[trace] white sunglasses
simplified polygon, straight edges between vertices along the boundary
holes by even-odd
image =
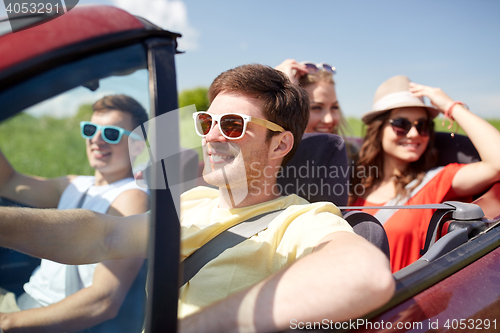
[[[246,115],[235,113],[229,113],[220,115],[216,115],[206,112],[195,112],[193,116],[196,131],[199,136],[204,137],[212,130],[216,122],[218,123],[220,132],[226,139],[233,140],[239,139],[244,136],[248,122],[252,122],[265,127],[276,132],[284,132],[285,130],[280,126],[272,122],[262,119]]]

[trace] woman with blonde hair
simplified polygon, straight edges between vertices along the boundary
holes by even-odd
[[[500,147],[500,134],[491,124],[470,112],[464,103],[452,99],[440,89],[413,83],[406,76],[395,76],[384,82],[376,91],[372,110],[365,114],[362,119],[367,126],[366,133],[354,174],[353,189],[349,202],[351,206],[411,205],[436,203],[470,197],[487,189],[495,182],[500,181],[500,155],[490,147]],[[374,215],[383,223],[389,240],[392,270],[397,271],[418,259],[424,244],[428,225],[434,211],[428,209],[410,210],[389,210],[363,209]],[[466,164],[453,163],[443,167],[434,168],[437,158],[437,151],[434,147],[434,118],[441,113],[448,119],[456,121],[469,137],[481,157],[481,162]],[[430,99],[432,106],[427,106],[423,101],[424,96]]]
[[[340,107],[337,97],[333,76],[336,72],[336,68],[323,62],[318,64],[309,61],[301,62],[300,63],[292,59],[287,59],[275,68],[285,73],[293,83],[298,84],[306,90],[310,101],[310,111],[308,124],[304,133],[332,133],[340,135],[345,138],[349,131],[349,127]],[[358,149],[353,142],[345,141],[349,159],[355,159]]]

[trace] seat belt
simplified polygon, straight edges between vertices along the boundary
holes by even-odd
[[[435,208],[424,205],[420,205],[404,206],[409,200],[411,198],[414,196],[437,175],[444,167],[436,167],[436,168],[429,170],[425,175],[419,185],[412,190],[409,196],[402,198],[399,196],[390,200],[382,206],[367,206],[337,207],[340,209],[380,209],[373,215],[382,225],[397,212],[398,209],[439,209],[443,207],[437,207]],[[405,186],[406,189],[411,189],[419,181],[415,179]]]
[[[193,253],[181,263],[181,269],[183,272],[182,286],[192,278],[202,268],[209,262],[214,259],[227,249],[235,246],[267,228],[271,221],[285,209],[281,209],[274,211],[268,212],[261,214],[239,223],[223,231],[218,235],[202,246]]]
[[[427,172],[418,186],[411,191],[410,195],[403,198],[398,197],[391,200],[383,206],[400,206],[404,205],[414,196],[426,185],[438,174],[439,174],[444,167],[437,167]],[[397,210],[393,209],[381,209],[374,215],[383,225],[387,221],[395,214]],[[415,179],[405,186],[409,189],[413,188],[418,181],[419,180]]]
[[[66,265],[65,288],[65,298],[79,291],[83,287],[83,283],[79,274],[78,265]],[[74,207],[78,209],[82,207],[84,202],[87,195],[88,189],[82,195],[76,207]]]

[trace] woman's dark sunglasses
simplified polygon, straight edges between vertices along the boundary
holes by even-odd
[[[431,126],[434,126],[434,122],[429,119],[422,119],[413,121],[413,122],[405,118],[398,118],[388,120],[397,136],[406,136],[413,126],[416,128],[420,136],[429,136]]]
[[[101,131],[101,136],[103,140],[111,144],[115,144],[119,143],[124,133],[135,140],[143,140],[140,136],[136,134],[117,126],[104,126],[96,124],[86,121],[82,121],[80,124],[82,137],[86,139],[92,139],[99,130]]]

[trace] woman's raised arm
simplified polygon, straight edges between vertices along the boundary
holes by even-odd
[[[500,132],[493,126],[485,120],[469,111],[461,102],[456,102],[440,89],[414,83],[410,83],[410,90],[414,96],[421,97],[425,96],[429,98],[432,104],[438,108],[442,113],[454,119],[465,132],[473,143],[481,158],[480,162],[472,163],[465,166],[458,171],[453,180],[452,186],[456,194],[460,196],[470,196],[481,192],[487,189],[495,182],[500,181],[500,153],[497,151],[500,146]]]

